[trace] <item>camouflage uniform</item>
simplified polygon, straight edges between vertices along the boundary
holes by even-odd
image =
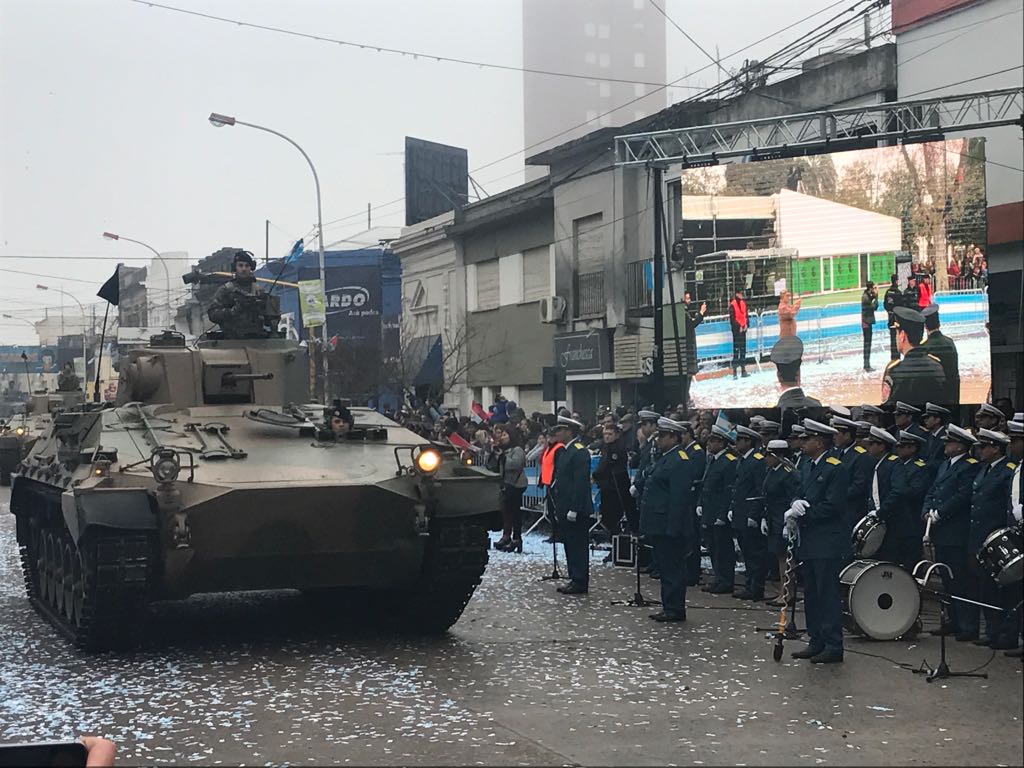
[[[278,298],[259,289],[254,281],[247,286],[233,280],[217,289],[208,311],[209,320],[218,324],[227,338],[266,338],[276,335],[278,323],[280,319],[280,307]]]

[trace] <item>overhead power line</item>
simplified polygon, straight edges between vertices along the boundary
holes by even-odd
[[[642,96],[633,98],[598,115],[593,118],[571,126],[555,134],[474,169],[470,173],[477,173],[505,161],[518,156],[593,123],[620,110],[628,107],[660,91],[677,87],[679,83],[711,68],[716,64],[710,63],[685,75]],[[848,2],[848,0],[837,0],[820,9],[726,55],[722,59],[728,59],[802,24],[811,19]],[[732,75],[719,86],[706,89],[684,101],[685,104],[695,101],[736,79],[737,75]],[[841,16],[852,11],[867,0],[857,0],[848,8],[817,27],[810,34],[815,34],[821,27],[831,23]],[[364,210],[325,222],[325,227],[365,216],[367,211]],[[404,202],[403,196],[371,208],[373,212]],[[790,43],[781,50],[785,51],[792,47],[795,43]]]
[[[665,9],[654,0],[648,0],[649,4],[653,7],[677,30],[695,47],[702,53],[728,77],[732,75],[723,67],[719,59],[715,58],[690,35],[669,15]]]
[[[259,24],[197,11],[141,0],[129,0],[138,4],[213,21],[310,40],[379,53],[399,55],[416,60],[423,59],[475,67],[482,69],[492,69],[582,80],[660,86],[666,85],[661,83],[629,79],[605,77],[598,75],[569,73],[466,59],[395,48],[369,43],[364,43],[334,38],[268,25]]]

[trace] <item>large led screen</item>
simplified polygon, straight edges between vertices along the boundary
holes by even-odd
[[[688,293],[687,311],[676,312],[686,325],[686,364],[691,377],[690,395],[696,407],[775,407],[785,392],[799,385],[804,395],[831,406],[906,402],[969,403],[986,401],[991,375],[987,297],[985,164],[983,139],[962,139],[684,170],[681,179],[681,206],[672,261],[674,283]]]

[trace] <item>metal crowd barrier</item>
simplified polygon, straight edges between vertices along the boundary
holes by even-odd
[[[838,353],[861,349],[863,336],[859,302],[846,302],[801,308],[797,316],[797,334],[805,344],[805,360],[823,360]],[[981,329],[988,318],[988,304],[986,292],[978,289],[937,292],[932,299],[939,306],[942,326],[946,328],[973,326]],[[696,330],[697,365],[727,362],[732,359],[732,336],[728,315],[708,317]],[[779,337],[780,329],[777,309],[750,313],[747,354],[758,361],[767,358]],[[886,312],[881,308],[876,311],[871,350],[888,353],[889,341]]]

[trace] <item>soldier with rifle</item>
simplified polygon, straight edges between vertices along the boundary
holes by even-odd
[[[231,281],[220,287],[215,294],[208,311],[209,319],[220,326],[225,338],[238,339],[271,338],[279,335],[277,328],[281,317],[279,297],[267,293],[258,287],[254,274],[256,263],[252,253],[240,249],[235,253],[232,266],[234,275]]]

